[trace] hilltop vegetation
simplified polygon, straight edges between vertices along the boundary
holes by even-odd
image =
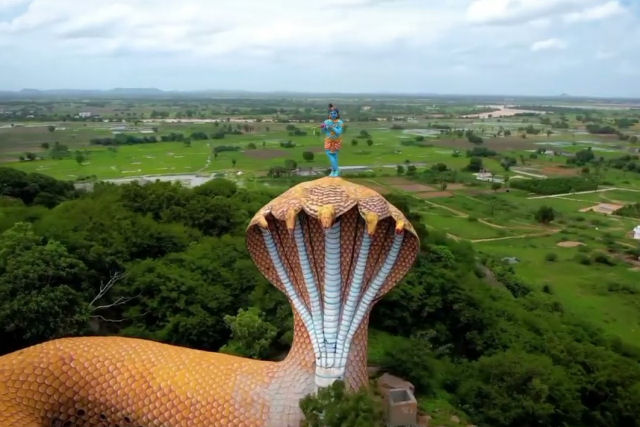
[[[271,197],[267,192],[242,190],[226,180],[215,180],[191,190],[167,183],[153,183],[143,188],[135,184],[121,186],[105,185],[49,208],[15,202],[3,209],[0,240],[1,297],[0,314],[2,353],[59,336],[100,333],[143,337],[215,351],[230,341],[229,319],[246,308],[263,315],[261,322],[250,317],[258,328],[273,330],[261,354],[275,356],[287,348],[291,338],[291,314],[285,299],[257,271],[246,252],[243,233],[248,217]],[[554,296],[535,289],[491,256],[478,254],[469,242],[457,242],[421,226],[411,198],[390,198],[415,222],[423,243],[417,263],[406,279],[377,306],[370,321],[373,328],[399,336],[398,341],[389,346],[374,338],[372,346],[383,347],[378,362],[415,382],[421,397],[443,396],[479,423],[497,426],[517,426],[532,422],[543,424],[634,425],[640,399],[640,349],[606,337],[580,319],[568,314]],[[498,286],[488,286],[478,269],[488,269],[497,279]],[[105,293],[100,293],[101,283],[114,285]],[[236,354],[244,349],[234,345]]]

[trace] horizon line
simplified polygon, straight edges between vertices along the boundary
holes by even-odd
[[[525,94],[485,93],[449,93],[427,92],[385,91],[374,92],[370,91],[340,91],[326,92],[276,89],[272,90],[226,89],[162,89],[155,87],[115,87],[105,89],[91,88],[87,89],[77,88],[58,88],[48,89],[32,88],[10,89],[0,89],[0,96],[8,94],[23,95],[34,95],[38,92],[45,94],[53,92],[92,92],[96,93],[123,92],[148,92],[147,95],[176,94],[192,94],[212,92],[232,94],[234,93],[267,95],[272,94],[306,95],[329,96],[360,96],[364,95],[417,97],[422,96],[447,97],[500,97],[523,98],[542,98],[586,99],[591,98],[605,100],[640,100],[640,96],[598,95],[576,95],[564,93],[552,95],[548,94],[542,95]]]

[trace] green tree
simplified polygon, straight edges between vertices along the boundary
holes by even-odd
[[[216,350],[228,341],[229,331],[224,322],[224,315],[236,315],[239,308],[248,306],[250,291],[265,280],[248,257],[243,237],[227,236],[217,238],[204,238],[183,252],[169,255],[160,260],[148,259],[130,264],[127,276],[123,281],[122,289],[127,289],[127,294],[139,296],[129,303],[124,314],[131,324],[124,330],[127,334],[158,339],[174,343],[212,350]]]
[[[503,167],[505,171],[509,171],[511,167],[517,165],[517,161],[514,157],[508,156],[506,156],[501,159],[500,163],[502,167]]]
[[[484,168],[483,165],[482,159],[479,157],[471,157],[469,163],[465,168],[466,171],[474,172],[478,172],[482,170]]]
[[[85,281],[87,270],[83,263],[71,255],[62,244],[53,240],[46,242],[34,233],[31,224],[19,222],[0,235],[0,353],[13,350],[48,339],[82,332],[88,321],[88,306],[82,295],[87,289]]]
[[[216,178],[209,181],[199,186],[194,188],[193,192],[194,194],[209,197],[221,196],[227,198],[232,196],[237,193],[238,189],[236,184],[232,181],[220,178]]]
[[[548,357],[511,350],[482,358],[470,365],[461,375],[461,384],[457,393],[465,405],[469,405],[483,424],[495,426],[514,426],[579,424],[581,405],[575,382],[570,380],[564,370],[554,364]]]
[[[224,321],[231,331],[231,339],[226,345],[221,348],[222,352],[244,356],[256,359],[263,358],[267,356],[273,341],[277,334],[277,329],[268,322],[263,319],[263,315],[256,307],[251,307],[247,310],[239,309],[236,316],[228,315],[224,317]]]
[[[26,204],[38,203],[37,197],[44,192],[50,195],[49,200],[53,200],[52,204],[47,204],[48,207],[52,207],[64,199],[75,197],[75,191],[71,182],[59,181],[48,176],[36,173],[27,173],[10,168],[0,168],[0,194],[7,196],[21,199]]]
[[[440,375],[438,371],[442,364],[435,356],[428,341],[414,338],[401,341],[392,347],[386,349],[382,359],[382,366],[387,370],[411,381],[422,395],[433,395],[439,387]]]
[[[269,170],[268,172],[268,176],[274,178],[278,178],[282,176],[287,175],[289,171],[283,167],[281,166],[272,166]]]
[[[48,125],[50,126],[47,126],[48,131],[51,133],[53,133],[56,129],[56,127],[52,125]]]
[[[305,161],[310,162],[314,160],[314,153],[310,151],[306,151],[302,153],[302,156]]]
[[[542,205],[535,213],[534,216],[537,221],[544,224],[548,224],[555,219],[555,211],[551,207]]]
[[[405,173],[405,169],[403,165],[397,165],[396,169],[397,175],[403,175]]]
[[[86,161],[86,157],[82,152],[78,151],[76,151],[75,158],[76,162],[80,165],[81,165]]]
[[[299,404],[305,418],[300,424],[304,427],[383,427],[382,405],[371,393],[365,390],[354,392],[347,392],[343,381],[336,381],[331,386],[318,390],[317,394],[307,396],[301,400]]]
[[[290,159],[286,159],[284,162],[284,166],[286,170],[292,171],[296,169],[297,167],[297,162],[294,160]]]

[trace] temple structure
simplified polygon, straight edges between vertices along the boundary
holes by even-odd
[[[419,248],[418,238],[405,216],[375,191],[339,178],[327,177],[297,185],[270,202],[255,215],[247,229],[247,243],[251,256],[262,273],[288,297],[294,313],[294,338],[290,354],[281,362],[266,362],[178,347],[144,340],[115,337],[68,338],[51,341],[0,357],[0,425],[4,427],[77,426],[205,426],[272,427],[298,426],[302,415],[297,404],[302,397],[341,378],[354,390],[367,385],[366,359],[368,318],[372,306],[404,276],[414,261]]]

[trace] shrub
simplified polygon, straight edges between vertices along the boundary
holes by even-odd
[[[599,187],[597,181],[583,177],[560,177],[556,178],[523,180],[515,180],[511,182],[511,187],[528,191],[539,194],[545,194],[545,195],[595,190]]]
[[[555,212],[552,207],[546,206],[542,206],[535,212],[534,216],[536,220],[537,221],[544,224],[547,224],[554,220],[555,216]]]
[[[615,211],[615,214],[618,215],[636,218],[640,218],[640,203],[635,203],[637,204],[628,205]]]
[[[205,140],[209,139],[208,135],[204,132],[200,131],[196,132],[192,132],[190,138],[193,140]]]
[[[498,153],[485,147],[473,147],[473,149],[469,150],[467,150],[466,155],[467,153],[467,157],[489,157],[494,156]]]
[[[287,159],[284,161],[284,165],[285,169],[290,170],[295,170],[297,167],[297,162],[291,159]]]
[[[448,170],[448,168],[446,164],[442,163],[436,163],[438,164],[434,164],[431,168],[431,170],[439,172],[443,172]]]
[[[602,264],[606,265],[611,266],[615,265],[615,263],[610,257],[603,253],[598,253],[593,256],[593,261]]]
[[[547,253],[545,256],[545,260],[550,262],[554,262],[557,261],[557,254],[553,253]]]
[[[578,254],[576,257],[576,259],[580,264],[585,265],[591,265],[591,259],[585,255],[583,254]]]
[[[216,146],[213,151],[217,154],[217,153],[221,152],[230,151],[239,151],[240,149],[240,147],[236,146],[228,146],[222,145],[220,146]]]
[[[276,327],[263,320],[263,315],[256,307],[252,307],[246,310],[240,308],[236,316],[228,315],[224,316],[224,321],[231,330],[232,338],[226,345],[221,348],[222,352],[253,358],[261,358],[266,356],[272,342],[277,334]]]
[[[297,145],[295,143],[289,140],[289,141],[284,142],[280,142],[280,146],[284,148],[293,148]]]
[[[464,168],[464,170],[472,172],[478,172],[483,169],[483,165],[482,160],[480,157],[472,157],[470,160],[469,164]]]
[[[355,392],[347,392],[344,381],[336,381],[331,386],[319,389],[316,394],[311,394],[300,400],[299,405],[305,418],[301,423],[301,427],[357,427],[361,426],[384,427],[381,402],[365,389]]]

